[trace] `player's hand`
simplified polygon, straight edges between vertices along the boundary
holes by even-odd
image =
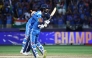
[[[34,11],[32,11],[31,16],[36,12]]]
[[[44,27],[43,23],[41,26],[40,24],[40,29],[43,29]]]
[[[44,24],[49,24],[51,22],[48,20],[43,21],[46,23]]]
[[[44,25],[42,24],[37,26],[41,29],[44,28]]]
[[[44,27],[47,27],[47,24],[45,22]]]

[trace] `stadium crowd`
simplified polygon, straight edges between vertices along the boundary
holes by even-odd
[[[27,20],[29,19],[31,15],[30,14],[30,10],[34,8],[34,6],[40,5],[43,4],[47,4],[49,7],[50,12],[49,10],[50,14],[51,12],[55,6],[57,7],[57,11],[51,20],[51,22],[48,28],[64,28],[66,25],[68,28],[75,29],[79,27],[90,28],[91,28],[92,24],[92,0],[0,0],[0,28],[13,28],[12,26],[14,23],[14,18],[17,18],[17,20]]]

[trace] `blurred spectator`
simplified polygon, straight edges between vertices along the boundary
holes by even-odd
[[[89,18],[85,15],[84,18],[84,25],[88,25]]]
[[[83,10],[82,9],[81,13],[79,13],[80,18],[83,20],[84,20],[85,16],[85,14]]]
[[[92,0],[90,0],[89,4],[90,12],[92,9]]]
[[[64,16],[62,14],[58,14],[60,15],[57,15],[58,24],[58,28],[60,28],[64,27]]]
[[[3,28],[3,21],[2,14],[0,14],[0,28]]]
[[[50,21],[51,21],[50,25],[52,25],[52,26],[57,28],[58,21],[57,18],[57,14],[55,14]]]
[[[29,10],[33,10],[33,4],[34,4],[33,0],[31,0],[29,3]]]
[[[67,17],[67,21],[68,21],[70,25],[74,25],[75,24],[74,21],[73,16],[75,15],[72,14],[68,14]]]
[[[2,26],[5,28],[10,28],[10,26],[12,23],[13,22],[15,22],[11,19],[15,18],[19,20],[28,20],[30,17],[30,10],[35,10],[34,6],[39,6],[43,4],[47,4],[49,7],[50,8],[49,11],[51,13],[54,7],[57,7],[57,10],[54,16],[51,20],[51,22],[49,26],[52,28],[57,28],[57,27],[59,28],[60,26],[60,29],[63,24],[67,24],[65,25],[73,28],[71,29],[75,28],[75,30],[77,25],[77,28],[80,24],[81,27],[85,26],[83,27],[87,27],[88,28],[92,23],[91,24],[92,12],[92,0],[0,0],[0,26],[4,25]],[[9,25],[6,24],[11,24]],[[2,28],[1,26],[0,28]],[[83,26],[82,25],[83,23]]]
[[[89,26],[92,27],[92,17],[89,17]]]
[[[84,9],[85,15],[89,17],[90,15],[90,11],[89,4],[88,4],[84,6]]]
[[[2,20],[3,28],[6,28],[6,17],[9,12],[10,14],[10,8],[8,7],[9,3],[8,5],[4,5],[2,8]]]
[[[26,11],[25,9],[24,14],[24,19],[27,20],[31,17],[30,12],[31,11]]]
[[[12,26],[12,21],[13,19],[10,13],[8,13],[6,17],[6,28],[11,28]]]
[[[18,18],[22,17],[23,15],[23,8],[21,4],[22,3],[18,3],[17,9],[16,10]]]
[[[58,13],[61,14],[65,15],[66,12],[65,3],[63,0],[62,2],[60,2],[56,5]]]
[[[9,4],[9,0],[3,0],[4,6],[7,6]]]
[[[92,10],[91,8],[90,16],[92,17]]]
[[[2,13],[3,5],[1,0],[0,2],[0,28],[4,27],[3,26],[3,22]]]
[[[29,9],[29,2],[28,4],[27,0],[23,0],[22,4],[21,4],[23,8],[23,12],[24,11]]]

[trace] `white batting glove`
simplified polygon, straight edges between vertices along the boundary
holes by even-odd
[[[41,29],[44,28],[44,25],[42,24],[37,26]]]
[[[48,20],[43,21],[46,23],[44,24],[49,24],[51,22]]]
[[[47,24],[45,22],[44,27],[47,27]]]

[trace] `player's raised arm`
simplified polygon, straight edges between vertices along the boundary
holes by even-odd
[[[36,11],[30,10],[31,14],[31,16],[36,13]]]

